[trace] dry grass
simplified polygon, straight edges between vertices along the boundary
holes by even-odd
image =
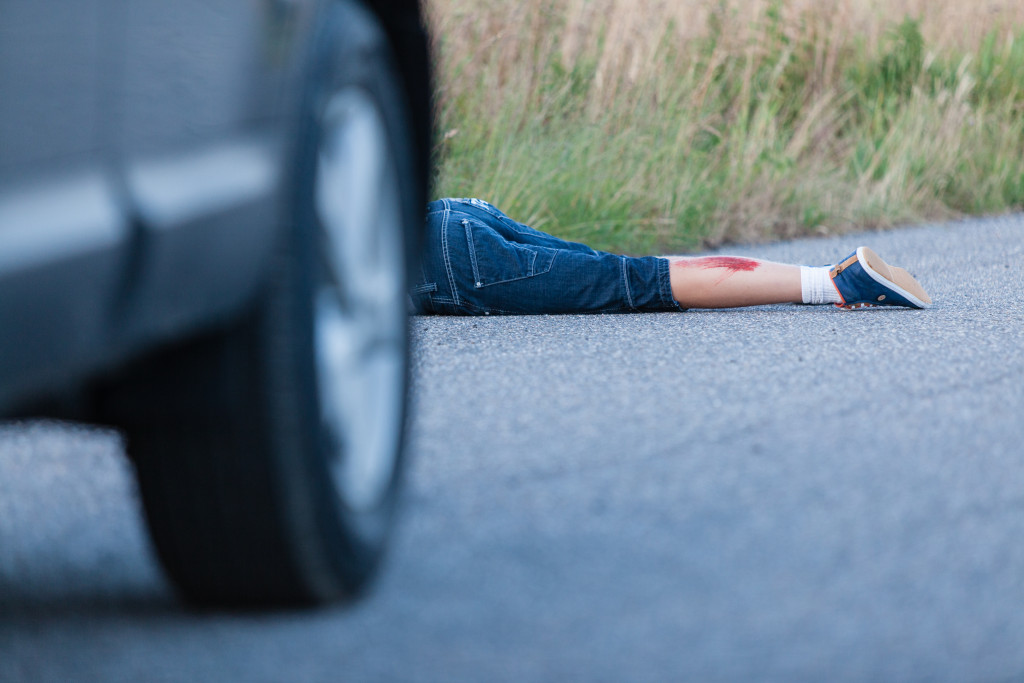
[[[439,60],[439,194],[487,196],[524,221],[608,248],[642,251],[841,230],[970,212],[995,211],[1024,206],[1024,94],[1024,3],[1015,1],[907,0],[653,0],[431,0],[427,5]]]

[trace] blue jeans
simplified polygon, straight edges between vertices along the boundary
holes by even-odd
[[[427,206],[425,247],[420,276],[410,289],[413,311],[418,314],[475,315],[496,314],[597,313],[683,310],[672,297],[668,260],[657,257],[629,257],[597,251],[582,244],[564,241],[515,221],[490,204],[479,199],[440,199]]]

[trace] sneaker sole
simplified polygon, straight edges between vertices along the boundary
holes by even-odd
[[[857,252],[858,258],[865,267],[865,271],[877,282],[893,289],[900,295],[920,308],[928,308],[933,302],[924,289],[911,274],[902,268],[891,266],[887,263],[871,249],[867,247],[858,247]]]

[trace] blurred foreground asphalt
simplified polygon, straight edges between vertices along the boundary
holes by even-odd
[[[801,263],[832,263],[863,243],[917,275],[937,303],[933,309],[842,312],[831,307],[781,306],[672,314],[415,319],[413,458],[404,513],[389,562],[373,594],[358,604],[316,611],[255,614],[196,613],[176,601],[152,558],[119,436],[110,432],[43,423],[0,426],[0,681],[976,681],[1024,680],[1024,215],[730,250],[735,253]]]

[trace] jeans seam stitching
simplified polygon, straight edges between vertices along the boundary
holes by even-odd
[[[674,299],[671,288],[670,270],[671,264],[668,259],[661,258],[658,267],[659,290],[662,298],[662,303],[667,307],[682,311],[688,310]]]
[[[626,257],[621,257],[620,261],[624,288],[627,302],[631,310],[636,310],[632,297],[628,279],[626,261]]]
[[[469,255],[474,281],[474,285],[479,288],[482,284],[482,279],[480,275],[479,267],[476,255],[475,241],[472,234],[472,228],[468,219],[462,219],[461,223],[464,229],[468,247]]]
[[[410,290],[411,293],[416,294],[423,294],[437,291],[437,287],[436,283],[424,283],[417,285],[413,286]]]
[[[452,296],[456,305],[461,304],[455,284],[452,267],[450,261],[447,235],[447,231],[450,215],[450,207],[446,199],[445,202],[445,207],[441,233],[442,249],[446,271],[448,276]]]

